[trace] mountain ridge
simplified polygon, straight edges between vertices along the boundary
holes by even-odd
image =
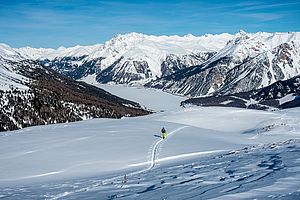
[[[226,46],[222,50],[200,65],[189,68],[186,70],[180,70],[170,76],[160,78],[147,84],[148,87],[152,87],[159,88],[172,93],[184,95],[188,95],[193,97],[210,95],[223,93],[226,94],[240,92],[244,92],[265,87],[279,80],[285,80],[297,75],[300,73],[300,46],[299,33],[283,35],[283,37],[276,35],[266,37],[269,41],[269,47],[267,42],[262,42],[253,37],[243,35],[228,42]]]
[[[36,53],[32,55],[31,60],[42,54],[44,58],[36,59],[40,64],[76,80],[90,80],[89,75],[101,83],[127,84],[158,88],[171,93],[196,97],[217,94],[225,94],[249,91],[267,86],[279,80],[285,80],[299,74],[300,70],[300,32],[281,32],[269,33],[265,32],[249,33],[241,31],[233,35],[225,33],[216,35],[208,34],[200,36],[187,35],[183,36],[156,36],[137,33],[119,34],[103,44],[99,44],[87,46],[61,47],[57,49],[36,49]],[[18,60],[27,59],[33,49],[29,47],[25,48],[10,48],[8,59],[14,59],[19,56]],[[43,52],[48,52],[49,54],[43,54]]]

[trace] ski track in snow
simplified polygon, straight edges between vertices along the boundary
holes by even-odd
[[[154,168],[156,163],[157,151],[157,150],[159,146],[162,142],[167,140],[169,138],[174,134],[183,129],[188,127],[190,126],[183,126],[174,130],[167,134],[167,135],[166,139],[161,139],[155,143],[152,149],[151,156],[150,162],[151,160],[151,162],[149,167],[145,169],[140,170],[132,172],[126,175],[129,176],[133,176],[142,173],[146,172]],[[108,183],[112,182],[116,180],[119,180],[123,178],[123,176],[117,176],[115,177],[114,177],[107,179],[104,180],[103,183]],[[149,161],[148,162],[139,164],[137,165],[142,165],[148,163]],[[130,165],[133,166],[138,166],[136,165]]]
[[[136,175],[139,174],[144,173],[151,170],[155,167],[157,154],[157,150],[159,146],[162,142],[167,140],[173,135],[183,129],[188,127],[190,126],[182,126],[168,133],[166,139],[161,139],[155,143],[152,149],[151,156],[151,162],[149,167],[148,168],[132,172],[126,175],[127,177],[131,177]],[[81,188],[77,190],[70,192],[64,192],[54,196],[55,197],[50,198],[50,200],[54,200],[58,199],[71,195],[75,193],[81,192],[88,191],[92,188],[91,187],[87,187],[85,188]],[[121,179],[121,183],[124,176],[114,176],[116,177],[109,178],[102,181],[101,183],[105,185],[120,181]],[[94,184],[92,187],[96,187]],[[123,186],[124,185],[120,186],[123,187]],[[159,159],[162,160],[164,159]]]
[[[162,143],[164,140],[165,139],[160,139],[154,146],[152,152],[151,163],[150,167],[145,171],[152,170],[150,169],[154,168],[156,159],[157,149],[160,143]],[[167,135],[166,139],[165,140],[167,140],[169,138],[175,133],[183,129],[189,127],[187,126],[183,126],[181,127],[180,127],[173,131],[168,134]]]

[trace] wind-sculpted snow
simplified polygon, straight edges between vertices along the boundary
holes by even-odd
[[[300,140],[286,140],[288,141],[278,143],[246,147],[242,149],[212,155],[171,164],[163,164],[149,171],[131,175],[127,175],[126,180],[122,177],[107,182],[106,179],[96,178],[86,178],[60,182],[10,188],[11,187],[2,188],[0,193],[2,198],[7,199],[118,199],[223,199],[298,199],[300,196],[300,164],[298,156],[300,149]]]

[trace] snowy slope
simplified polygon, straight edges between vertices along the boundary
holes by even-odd
[[[29,82],[28,78],[20,74],[20,68],[16,65],[11,63],[16,62],[20,62],[23,60],[27,59],[27,57],[19,52],[19,51],[5,44],[0,43],[0,91],[2,90],[3,91],[12,90],[13,88],[23,90],[28,90],[27,86]]]
[[[0,91],[6,91],[14,89],[24,90],[28,90],[29,89],[27,85],[29,83],[29,79],[26,77],[16,72],[18,71],[18,70],[14,68],[15,67],[8,62],[10,61],[5,60],[0,58]]]
[[[233,194],[238,198],[243,196],[245,192],[249,192],[253,195],[280,195],[269,191],[268,186],[273,186],[283,194],[290,194],[297,195],[300,177],[294,175],[299,173],[298,153],[299,141],[290,139],[300,139],[300,132],[299,109],[289,109],[284,111],[270,112],[229,108],[201,108],[193,107],[180,109],[174,104],[174,110],[136,118],[124,118],[119,120],[97,119],[80,122],[27,128],[20,130],[1,134],[0,139],[1,162],[0,169],[0,196],[6,199],[36,198],[55,199],[95,199],[99,198],[108,199],[119,197],[134,199],[155,199],[160,198],[175,199],[180,194],[179,199],[215,198],[225,195],[231,195],[225,198],[231,199]],[[166,140],[162,141],[159,133],[162,126],[166,127],[168,135]],[[282,180],[291,180],[289,187],[282,187]],[[139,89],[137,95],[144,96],[144,89]],[[169,99],[163,99],[158,103],[167,104]],[[262,193],[257,193],[257,188],[264,188]],[[263,145],[268,143],[274,143],[274,145]],[[161,94],[153,92],[153,96]],[[128,178],[123,179],[126,173]],[[127,183],[121,183],[127,179]]]
[[[130,170],[131,164],[141,169],[148,168],[152,154],[152,149],[159,139],[154,135],[159,135],[160,127],[165,126],[169,134],[174,131],[173,135],[160,145],[158,159],[164,159],[178,155],[208,151],[225,151],[243,147],[249,145],[279,141],[293,137],[299,137],[299,134],[287,133],[281,133],[282,130],[298,130],[294,124],[298,119],[290,118],[288,114],[262,112],[237,109],[215,108],[199,109],[195,107],[190,109],[134,119],[126,118],[119,120],[97,119],[80,122],[27,128],[23,130],[1,134],[1,159],[5,165],[1,165],[1,185],[61,179],[68,179],[74,177],[80,177],[111,173],[120,170]],[[257,135],[259,130],[271,124],[279,126],[274,128],[274,134],[269,133]],[[247,131],[253,131],[248,134],[241,134]],[[218,126],[213,122],[219,121]]]
[[[227,200],[238,199],[290,199],[294,200],[299,199],[300,194],[299,187],[299,159],[296,154],[299,150],[299,140],[289,140],[282,143],[255,146],[217,155],[206,155],[201,158],[196,158],[171,164],[165,164],[153,169],[149,172],[135,175],[127,176],[127,182],[124,184],[124,178],[105,180],[98,177],[80,179],[62,182],[38,184],[7,188],[1,193],[4,199],[106,199],[216,199],[223,199]]]
[[[0,58],[8,60],[18,61],[22,60],[27,58],[25,57],[18,52],[18,50],[14,49],[7,45],[2,43],[0,43]]]
[[[270,51],[275,48],[284,43],[290,43],[294,41],[300,41],[300,32],[294,32],[282,33],[278,32],[272,33],[262,32],[252,33],[248,33],[241,31],[236,34],[234,39],[229,41],[226,46],[215,55],[211,60],[212,62],[217,60],[223,57],[234,57],[235,61],[242,61],[249,57],[254,57],[258,54],[265,52]]]
[[[284,33],[266,33],[260,32],[253,34],[248,34],[244,32],[241,32],[239,37],[231,41],[216,55],[208,62],[214,62],[225,57],[230,58],[230,62],[228,66],[230,70],[229,73],[224,81],[226,83],[219,90],[226,94],[226,84],[235,85],[236,89],[231,87],[230,92],[242,92],[237,89],[245,90],[247,86],[242,87],[247,81],[249,85],[255,85],[255,89],[265,87],[279,80],[286,80],[300,74],[300,32]],[[256,78],[257,80],[253,84],[251,80]],[[225,89],[225,92],[221,91]]]

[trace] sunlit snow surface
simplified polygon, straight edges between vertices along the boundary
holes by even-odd
[[[274,199],[300,199],[300,125],[299,108],[273,112],[227,108],[205,108],[193,107],[182,109],[176,103],[180,99],[163,96],[169,94],[163,94],[154,90],[137,89],[115,86],[114,90],[105,89],[117,95],[123,92],[123,96],[132,100],[141,99],[140,103],[149,108],[153,105],[157,105],[153,110],[167,110],[152,115],[134,118],[124,118],[119,120],[105,119],[96,119],[72,123],[33,127],[11,132],[0,133],[0,198],[5,199],[161,199]],[[160,140],[160,130],[164,126],[168,132],[167,140]]]

